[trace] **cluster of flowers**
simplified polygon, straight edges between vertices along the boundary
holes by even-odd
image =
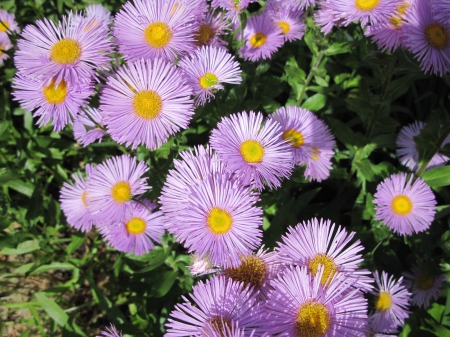
[[[426,73],[436,74],[442,76],[450,71],[450,8],[447,0],[329,0],[312,1],[302,0],[303,3],[315,3],[321,6],[315,14],[315,21],[324,33],[329,33],[334,26],[346,26],[355,21],[360,21],[366,35],[371,36],[373,41],[377,43],[380,49],[393,52],[400,46],[411,52],[420,63],[422,70]]]
[[[10,50],[13,46],[8,35],[14,33],[19,33],[20,29],[15,19],[14,14],[9,13],[6,11],[0,9],[0,66],[3,64],[5,60],[9,58],[8,54],[4,52]]]
[[[237,264],[212,269],[205,259],[198,259],[191,268],[196,275],[211,273],[215,274],[210,280],[199,282],[193,289],[190,299],[184,298],[184,302],[176,306],[168,317],[166,337],[186,336],[227,336],[231,337],[264,336],[386,336],[379,333],[395,333],[409,315],[408,309],[410,304],[427,308],[431,301],[437,298],[445,280],[444,274],[433,277],[426,276],[415,266],[398,280],[384,272],[371,275],[370,271],[359,269],[358,264],[362,262],[361,252],[363,248],[359,241],[352,242],[355,232],[348,233],[344,228],[337,227],[329,220],[312,220],[289,229],[274,252],[268,252],[262,247],[255,253],[241,256]],[[112,326],[101,335],[110,337],[121,336]],[[373,299],[374,307],[369,309],[367,297]]]

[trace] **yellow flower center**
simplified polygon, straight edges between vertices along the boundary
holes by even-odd
[[[114,200],[115,201],[119,203],[128,202],[131,198],[131,187],[129,183],[125,181],[121,181],[117,183],[111,188],[111,195]]]
[[[212,86],[216,85],[218,82],[218,78],[215,74],[207,72],[204,76],[202,76],[199,81],[201,87],[205,89],[209,88]]]
[[[53,78],[48,86],[43,87],[43,94],[48,104],[60,104],[64,102],[66,98],[67,94],[67,84],[63,79],[56,87],[55,84],[55,79]]]
[[[87,199],[87,191],[84,191],[82,194],[81,198],[83,206],[86,208],[88,207],[87,204],[86,197]]]
[[[399,195],[395,197],[394,197],[391,204],[391,208],[394,213],[404,216],[409,214],[412,210],[413,209],[413,205],[410,198],[408,196],[404,195]]]
[[[5,32],[9,29],[10,25],[8,22],[4,21],[0,21],[0,31]]]
[[[76,40],[69,38],[64,38],[54,44],[50,50],[50,59],[55,62],[59,64],[71,64],[78,60],[82,52],[81,46]]]
[[[436,22],[437,23],[432,23],[427,25],[425,28],[425,32],[426,38],[430,45],[438,49],[442,49],[446,48],[449,44],[450,39],[450,35],[443,24]]]
[[[392,299],[389,293],[384,291],[382,291],[379,296],[375,304],[376,309],[379,311],[383,312],[391,308],[392,306]]]
[[[434,284],[434,278],[422,274],[416,279],[415,284],[415,285],[418,289],[423,290],[428,290],[432,288]]]
[[[282,135],[282,137],[284,140],[288,140],[294,148],[300,148],[304,143],[304,138],[301,132],[298,131],[293,129],[289,129],[285,131],[284,131]]]
[[[210,41],[215,37],[215,31],[211,25],[209,24],[202,24],[199,29],[194,35],[195,40],[195,44],[200,47],[202,46],[209,45]]]
[[[214,234],[219,235],[225,234],[232,228],[233,220],[231,214],[225,210],[218,207],[212,208],[207,217],[207,223],[209,227]]]
[[[321,280],[321,285],[325,286],[329,285],[334,276],[338,270],[333,258],[332,258],[325,254],[317,254],[314,258],[309,261],[308,266],[309,269],[315,277],[321,264],[324,268]]]
[[[240,148],[240,152],[244,160],[248,163],[261,163],[263,159],[264,155],[264,149],[262,145],[258,141],[252,140],[246,140],[241,144]]]
[[[209,322],[213,328],[216,333],[219,335],[214,337],[229,337],[227,331],[231,331],[232,327],[232,324],[230,320],[225,318],[219,317],[214,317],[216,318],[212,318]]]
[[[235,268],[229,268],[225,270],[225,274],[229,277],[235,281],[240,282],[244,282],[245,286],[249,285],[254,286],[260,286],[263,284],[264,278],[266,274],[267,266],[258,256],[254,255],[248,255],[250,256],[240,258],[241,262],[241,265]]]
[[[369,11],[373,9],[379,5],[380,0],[355,0],[355,6],[360,10],[365,11]]]
[[[264,33],[258,32],[251,36],[249,43],[254,48],[258,48],[265,44],[267,40],[267,36]]]
[[[284,34],[285,34],[289,33],[290,29],[290,27],[289,23],[288,23],[284,21],[278,21],[277,23],[278,25],[281,29],[283,33]]]
[[[162,48],[166,46],[170,41],[173,35],[172,31],[166,23],[162,22],[155,22],[148,25],[144,31],[144,36],[146,41],[151,47],[156,48]]]
[[[331,319],[328,310],[324,304],[310,301],[303,304],[300,308],[297,316],[297,320],[295,324],[295,329],[298,337],[320,337],[324,335],[329,330],[330,326]]]
[[[153,119],[159,116],[162,108],[162,100],[160,96],[154,91],[148,90],[144,90],[139,92],[134,96],[133,101],[134,112],[139,116],[146,119]]]
[[[141,218],[133,217],[132,219],[127,221],[125,225],[126,225],[126,229],[129,234],[138,235],[143,233],[146,229],[146,222]]]

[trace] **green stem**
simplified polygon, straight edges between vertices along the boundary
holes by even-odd
[[[324,56],[325,50],[322,50],[318,53],[316,61],[314,62],[313,66],[310,71],[305,81],[305,83],[299,96],[297,100],[297,106],[300,106],[302,102],[302,100],[306,92],[306,90],[313,76],[313,72],[318,68]]]

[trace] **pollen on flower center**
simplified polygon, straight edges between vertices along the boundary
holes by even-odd
[[[87,191],[84,191],[82,194],[81,198],[83,206],[86,208],[88,207],[87,204],[87,200],[86,202],[87,196]]]
[[[50,59],[58,64],[62,64],[66,65],[71,64],[78,60],[81,54],[82,50],[80,44],[76,40],[69,38],[64,38],[53,45],[50,51]]]
[[[278,26],[280,27],[282,31],[285,35],[289,33],[290,29],[290,27],[289,23],[288,23],[284,21],[277,21]]]
[[[43,94],[48,104],[60,104],[64,102],[66,98],[67,94],[67,85],[66,81],[62,80],[61,81],[56,87],[55,84],[55,79],[53,78],[48,86],[43,87]]]
[[[282,135],[282,137],[284,140],[288,140],[294,148],[300,148],[304,143],[304,138],[301,132],[298,131],[293,129],[289,129],[285,131],[284,131]]]
[[[145,28],[144,32],[144,36],[146,41],[151,47],[156,48],[162,48],[166,46],[170,41],[173,35],[172,31],[166,23],[162,22],[155,22],[150,24]]]
[[[0,31],[5,32],[9,29],[10,25],[8,22],[4,21],[0,21]]]
[[[318,337],[322,336],[329,330],[330,326],[331,319],[328,310],[324,304],[310,301],[303,304],[300,308],[297,316],[297,320],[295,324],[295,329],[298,337],[302,337],[306,336],[311,337]]]
[[[425,34],[426,38],[430,45],[438,49],[442,49],[446,48],[449,44],[450,40],[450,35],[449,33],[443,24],[436,22],[434,23],[428,24],[425,28]]]
[[[392,299],[389,293],[384,291],[382,291],[379,296],[375,304],[376,309],[381,312],[383,312],[391,308],[392,306]]]
[[[410,4],[406,2],[404,2],[396,9],[396,13],[389,19],[390,23],[397,29],[400,29],[404,22],[403,17],[404,19],[405,14],[405,10],[409,7],[410,7]]]
[[[355,6],[360,10],[365,11],[369,11],[373,9],[379,5],[380,0],[355,0]]]
[[[213,207],[209,212],[207,219],[207,223],[212,232],[217,235],[225,234],[232,228],[233,220],[231,214],[225,210],[218,207]]]
[[[325,254],[318,254],[308,262],[308,267],[311,272],[314,276],[318,273],[319,265],[323,265],[324,269],[321,280],[321,284],[325,286],[329,284],[334,276],[337,272],[337,267],[334,261],[334,259]]]
[[[412,212],[413,206],[411,200],[408,196],[404,195],[399,195],[395,197],[394,197],[391,204],[392,211],[397,214],[403,216],[407,215]]]
[[[214,38],[216,33],[215,32],[214,28],[209,24],[202,24],[199,29],[194,35],[195,40],[195,44],[200,47],[203,46],[208,45],[213,38]]]
[[[230,320],[225,318],[219,317],[214,317],[216,318],[212,318],[209,322],[212,326],[214,330],[218,333],[218,337],[228,337],[227,329],[230,332],[232,328],[232,324]]]
[[[129,201],[131,198],[131,187],[129,183],[125,181],[121,181],[117,183],[112,186],[111,191],[111,195],[113,199],[117,202],[121,203]]]
[[[258,256],[254,255],[248,255],[250,256],[240,258],[241,262],[241,265],[235,268],[227,268],[224,273],[229,277],[235,281],[240,282],[244,282],[245,286],[249,285],[254,286],[260,286],[263,284],[264,278],[266,274],[267,266]]]
[[[209,88],[217,84],[218,82],[218,78],[215,74],[207,72],[204,76],[202,76],[199,81],[201,87],[205,89]]]
[[[251,36],[249,43],[254,48],[258,48],[262,46],[266,43],[267,39],[267,37],[264,33],[258,32]]]
[[[148,90],[144,90],[139,92],[134,96],[133,101],[134,112],[139,116],[146,119],[153,119],[159,116],[162,108],[162,100],[160,96],[154,91]]]
[[[423,290],[428,290],[432,288],[434,284],[434,278],[422,274],[420,275],[419,275],[415,282],[415,285],[418,289]]]
[[[138,235],[143,233],[146,229],[146,222],[142,218],[134,217],[130,220],[126,221],[125,225],[126,229],[129,234]]]
[[[264,149],[262,145],[258,141],[252,140],[246,140],[241,144],[240,148],[240,152],[244,160],[248,163],[261,163],[263,159],[264,155]]]

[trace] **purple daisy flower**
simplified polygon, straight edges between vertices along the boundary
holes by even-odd
[[[219,37],[229,31],[230,27],[229,23],[225,21],[221,13],[220,13],[215,16],[213,12],[211,12],[206,15],[202,16],[196,23],[196,29],[194,33],[194,42],[197,47],[210,46],[221,48],[226,48],[226,42]]]
[[[419,158],[419,154],[418,147],[414,140],[414,137],[418,136],[423,128],[425,127],[425,123],[419,121],[415,122],[402,128],[399,133],[396,142],[397,147],[396,154],[399,158],[401,164],[407,167],[413,171],[417,171],[419,167],[418,164]],[[427,166],[427,170],[434,167],[438,167],[443,165],[450,160],[447,156],[436,152]],[[441,146],[441,148],[450,142],[450,135],[444,141]]]
[[[290,177],[293,167],[292,157],[290,145],[278,136],[282,133],[280,125],[277,121],[270,119],[266,120],[262,128],[263,114],[251,111],[248,113],[244,111],[224,118],[218,123],[217,128],[213,130],[210,139],[211,147],[215,150],[219,157],[225,164],[227,169],[241,178],[244,184],[252,184],[261,191],[264,186],[265,181],[270,188],[278,188],[281,184],[281,179]]]
[[[442,76],[450,71],[450,22],[446,21],[439,21],[433,18],[432,11],[431,2],[427,0],[417,0],[411,7],[406,10],[406,14],[409,22],[405,22],[402,27],[404,34],[404,38],[403,45],[412,52],[420,63],[422,70],[426,73],[430,73]]]
[[[11,32],[20,33],[20,29],[16,21],[15,20],[15,15],[4,10],[0,10],[0,37],[5,36],[7,36]]]
[[[10,49],[14,47],[13,46],[10,41],[7,35],[1,35],[0,33],[0,66],[3,65],[4,61],[9,58],[9,55],[3,51],[11,50]]]
[[[369,318],[373,331],[378,332],[396,332],[398,327],[403,326],[404,320],[408,317],[410,313],[408,310],[411,293],[410,294],[402,283],[403,276],[397,282],[392,275],[389,278],[387,273],[383,271],[380,276],[376,271],[374,275],[378,290],[371,292],[376,296],[375,307],[375,312],[370,315]]]
[[[399,4],[396,10],[386,23],[384,22],[369,26],[366,27],[365,36],[372,36],[372,41],[376,43],[381,50],[384,51],[394,52],[398,47],[402,45],[403,35],[402,25],[409,20],[406,15],[406,9],[410,7],[412,0],[407,0],[409,1],[404,1]]]
[[[35,21],[37,26],[27,25],[21,35],[22,39],[18,39],[18,49],[15,56],[16,66],[24,73],[35,75],[42,75],[46,81],[56,76],[56,84],[63,80],[74,84],[90,82],[91,78],[96,76],[95,69],[108,69],[110,58],[109,54],[112,50],[112,45],[106,29],[101,25],[92,25],[91,20],[86,20],[78,14],[69,13],[56,25],[47,19]]]
[[[307,267],[290,267],[277,279],[271,283],[274,289],[271,293],[266,304],[266,316],[260,326],[272,336],[288,337],[293,336],[322,336],[326,337],[337,336],[366,336],[367,322],[367,302],[359,290],[350,288],[351,283],[343,275],[339,275],[332,279],[328,287],[322,287],[320,283],[323,269],[319,270],[317,278],[308,273]]]
[[[262,312],[262,304],[257,300],[256,295],[252,292],[250,288],[245,287],[243,283],[235,282],[222,276],[219,276],[193,286],[193,291],[190,297],[192,298],[193,304],[183,297],[184,303],[176,305],[174,310],[171,313],[166,324],[167,330],[165,337],[198,336],[204,336],[198,332],[208,326],[217,332],[211,336],[224,336],[227,330],[237,325],[246,332],[249,333],[254,330],[261,332],[259,328]]]
[[[113,324],[111,323],[110,327],[106,328],[106,330],[105,331],[101,331],[101,336],[95,336],[98,337],[121,337],[123,336],[121,332],[118,332]]]
[[[323,286],[328,286],[337,275],[342,274],[354,283],[354,287],[365,292],[372,289],[372,278],[367,276],[371,273],[366,270],[360,270],[358,266],[363,260],[360,252],[364,249],[359,240],[352,243],[351,242],[356,232],[347,233],[346,229],[339,226],[335,232],[335,224],[330,221],[321,219],[320,222],[315,218],[310,221],[299,224],[295,228],[289,227],[287,236],[282,236],[282,242],[278,243],[279,247],[278,249],[280,261],[289,264],[304,266],[316,277],[318,274],[319,266],[323,264],[324,268],[320,281]]]
[[[74,137],[79,143],[85,147],[90,144],[98,140],[99,144],[101,142],[102,138],[106,133],[99,125],[101,126],[103,117],[101,112],[99,109],[88,107],[85,111],[81,111],[78,115],[73,124]]]
[[[431,4],[431,6],[434,18],[439,21],[445,21],[449,22],[450,18],[450,8],[449,4],[447,0],[434,0]]]
[[[412,291],[411,305],[412,304],[426,309],[430,306],[430,302],[437,300],[442,290],[442,286],[445,284],[446,278],[444,274],[441,274],[433,277],[429,275],[424,274],[417,266],[413,265],[410,271],[402,273],[404,277],[404,281],[403,283],[406,288]]]
[[[82,107],[86,105],[89,97],[95,92],[91,83],[78,84],[67,81],[63,79],[58,82],[55,77],[49,80],[45,80],[40,76],[37,77],[24,75],[24,72],[17,72],[13,85],[14,90],[13,92],[14,100],[18,101],[23,109],[28,112],[34,112],[33,117],[39,117],[37,124],[40,126],[46,125],[51,119],[53,128],[56,132],[60,131],[78,115]]]
[[[161,59],[141,60],[129,63],[118,70],[115,75],[108,77],[100,98],[100,108],[104,113],[104,122],[112,138],[120,144],[125,143],[135,149],[138,145],[143,144],[149,149],[155,149],[161,146],[169,137],[188,125],[193,113],[193,103],[190,97],[192,91],[184,82],[181,71],[176,68],[171,64]]]
[[[121,222],[126,220],[128,216],[128,212],[132,211],[133,202],[132,197],[141,195],[151,187],[146,184],[146,179],[141,176],[149,170],[145,162],[139,162],[133,157],[125,155],[110,158],[97,166],[95,172],[92,174],[87,182],[87,203],[92,215],[103,223],[114,222]]]
[[[174,230],[177,234],[177,240],[183,243],[186,248],[202,258],[207,256],[213,265],[227,267],[235,265],[240,262],[240,256],[251,254],[252,250],[261,244],[262,209],[254,205],[260,198],[248,187],[242,186],[239,181],[230,179],[229,174],[217,173],[207,177],[199,184],[191,187],[190,196],[187,202],[187,208],[176,217],[178,226]]]
[[[333,8],[332,3],[328,0],[321,0],[320,3],[320,9],[316,10],[314,14],[314,20],[315,24],[321,27],[321,31],[325,34],[329,34],[334,26],[339,27],[343,25],[343,20],[335,12]]]
[[[335,14],[342,20],[344,25],[346,26],[355,21],[361,21],[362,28],[370,22],[370,24],[377,24],[383,22],[387,22],[393,14],[398,6],[400,0],[334,0],[329,2],[331,5]]]
[[[194,150],[184,151],[180,153],[181,160],[174,159],[174,169],[170,170],[168,174],[159,199],[161,205],[161,209],[165,215],[166,226],[170,233],[177,234],[177,229],[180,224],[177,220],[178,214],[183,215],[188,206],[188,200],[190,199],[191,187],[196,185],[215,173],[225,173],[224,165],[219,159],[217,155],[212,153],[212,151],[208,146],[206,149],[202,146],[197,146]]]
[[[197,50],[190,58],[184,58],[178,63],[186,76],[187,84],[193,89],[193,93],[197,105],[203,105],[212,97],[214,97],[214,92],[224,89],[222,83],[238,84],[242,81],[241,74],[241,70],[238,62],[234,61],[234,57],[224,49],[207,46]]]
[[[273,53],[278,50],[278,48],[282,46],[284,42],[284,37],[281,28],[273,22],[272,18],[266,13],[260,15],[254,16],[248,19],[247,24],[244,30],[243,36],[245,44],[239,51],[242,56],[245,60],[255,61],[270,58]],[[242,35],[238,32],[238,38]]]
[[[245,11],[245,10],[251,2],[255,2],[257,0],[213,0],[211,4],[211,8],[217,8],[219,7],[225,9],[225,18],[229,20],[234,24],[239,24],[239,17],[241,13]]]
[[[113,19],[109,10],[100,4],[91,4],[85,8],[85,14],[87,18],[94,18],[97,22],[105,25],[108,26],[113,23]]]
[[[272,289],[270,282],[276,278],[283,272],[285,266],[281,263],[276,251],[269,252],[263,245],[256,253],[240,257],[240,262],[234,266],[223,269],[223,274],[227,277],[237,282],[242,282],[247,286],[251,287],[259,294],[259,298],[263,301],[267,299],[269,293]]]
[[[90,231],[94,223],[94,219],[88,207],[87,200],[87,186],[86,181],[79,173],[71,175],[75,183],[71,184],[64,182],[60,192],[60,196],[61,208],[65,215],[69,225],[84,232],[86,231]],[[91,176],[94,169],[88,164],[86,167],[87,179]]]
[[[195,48],[193,36],[195,27],[192,24],[194,17],[192,12],[188,10],[182,5],[183,1],[178,0],[156,1],[134,0],[134,4],[129,0],[116,15],[115,20],[115,27],[113,31],[120,51],[128,61],[134,61],[142,58],[147,59],[161,58],[171,62],[175,60],[178,55],[188,54]]]
[[[281,28],[284,39],[284,41],[293,41],[302,38],[305,32],[306,27],[304,23],[303,11],[299,9],[286,8],[282,8],[277,12],[273,10],[268,12],[268,14],[272,19],[276,25],[277,25]],[[276,13],[274,14],[269,14],[270,13]]]
[[[406,172],[399,174],[394,174],[386,179],[377,186],[377,190],[374,196],[375,212],[376,210],[375,219],[381,221],[390,228],[395,233],[402,235],[410,235],[424,231],[428,229],[433,221],[436,210],[436,201],[433,193],[430,187],[419,177],[413,183],[413,175],[408,180]]]
[[[155,211],[157,204],[145,200],[141,203],[133,202],[125,220],[117,223],[104,223],[98,226],[100,232],[108,243],[116,250],[136,255],[137,256],[146,254],[155,247],[155,243],[160,243],[165,230],[163,219],[163,215],[161,211]]]

